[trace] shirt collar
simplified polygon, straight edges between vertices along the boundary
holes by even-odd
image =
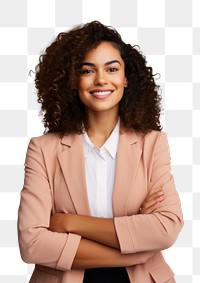
[[[109,137],[101,148],[105,148],[109,154],[110,154],[113,159],[115,159],[117,152],[119,136],[120,126],[120,121],[118,118],[118,121],[114,129]],[[90,140],[86,132],[84,133],[83,133],[84,151],[84,157],[86,158],[89,153],[90,152],[96,148],[96,147]]]

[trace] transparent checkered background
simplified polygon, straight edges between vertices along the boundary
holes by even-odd
[[[176,273],[176,279],[178,283],[200,283],[200,277],[200,117],[200,0],[83,0],[68,1],[64,0],[0,0],[0,162],[0,283],[26,283],[30,277],[33,267],[22,262],[19,253],[16,228],[17,212],[19,201],[19,195],[23,182],[23,167],[28,140],[33,136],[41,135],[44,129],[38,114],[38,109],[34,87],[34,76],[28,76],[29,70],[33,70],[38,61],[38,56],[60,31],[66,30],[77,24],[97,20],[105,24],[114,26],[121,34],[125,42],[139,45],[146,56],[155,73],[159,72],[162,76],[158,82],[162,87],[164,114],[162,118],[163,129],[168,133],[172,159],[172,168],[182,203],[185,225],[175,245],[165,252],[166,259]]]

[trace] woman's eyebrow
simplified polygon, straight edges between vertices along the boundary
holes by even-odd
[[[104,64],[105,66],[115,63],[117,63],[121,65],[120,61],[116,60],[112,60],[110,61],[109,61]],[[82,66],[88,66],[95,67],[95,64],[90,62],[84,62],[83,61]]]
[[[109,65],[115,63],[117,63],[121,65],[120,61],[116,60],[111,60],[113,61],[109,61],[105,63],[105,65]]]

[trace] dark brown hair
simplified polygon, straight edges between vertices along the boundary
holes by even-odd
[[[93,48],[97,47],[102,41],[108,41],[118,49],[125,64],[125,75],[128,81],[128,87],[124,89],[124,94],[119,104],[119,116],[124,126],[129,129],[134,129],[138,131],[147,132],[151,130],[161,130],[161,126],[159,121],[161,109],[160,103],[161,97],[159,94],[159,87],[155,82],[155,78],[152,72],[152,68],[147,66],[145,57],[139,50],[138,46],[132,46],[123,42],[118,32],[112,27],[106,26],[97,21],[94,21],[90,23],[78,26],[66,32],[60,33],[55,40],[46,50],[44,54],[40,56],[39,64],[36,67],[36,75],[35,80],[38,97],[38,102],[41,103],[41,111],[46,132],[69,133],[82,133],[84,130],[84,125],[87,129],[87,120],[84,104],[80,101],[78,93],[78,82],[80,74],[81,64],[87,52]]]

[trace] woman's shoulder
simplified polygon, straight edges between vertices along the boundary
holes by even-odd
[[[72,134],[62,135],[59,133],[46,133],[44,134],[36,137],[32,137],[30,141],[30,144],[36,144],[43,149],[58,148],[63,146],[64,145],[70,145],[70,141],[74,139],[77,135],[78,134]]]
[[[135,131],[137,132],[135,132],[137,136],[140,141],[146,141],[155,140],[159,139],[163,137],[167,137],[167,135],[165,131],[151,130],[146,133],[140,132]]]
[[[150,131],[144,135],[144,140],[146,143],[150,142],[150,143],[154,142],[152,143],[162,142],[163,140],[167,140],[167,135],[165,131],[162,131],[152,130]]]
[[[162,131],[152,130],[146,133],[137,133],[138,139],[138,145],[140,145],[142,147],[150,148],[154,148],[156,146],[160,144],[168,144],[167,137],[167,135],[165,131]]]
[[[153,137],[151,138],[155,137],[153,138],[159,138],[163,136],[167,136],[166,132],[164,131],[152,130],[148,132],[145,136],[147,138]]]
[[[53,142],[57,142],[61,140],[62,138],[60,134],[56,133],[46,133],[44,134],[39,136],[33,137],[32,136],[31,141],[37,141],[39,143],[45,143],[50,141]]]

